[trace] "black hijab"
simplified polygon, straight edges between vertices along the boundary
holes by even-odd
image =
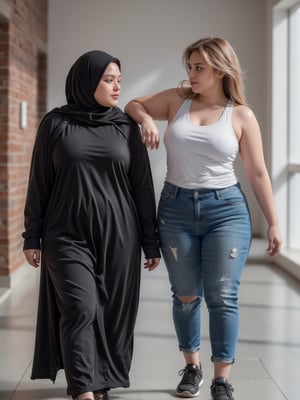
[[[128,116],[121,111],[118,107],[105,107],[96,102],[94,97],[94,93],[101,78],[107,66],[112,62],[116,63],[121,70],[120,60],[102,51],[96,50],[85,53],[79,57],[70,70],[66,78],[65,91],[67,104],[61,107],[55,109],[52,111],[68,115],[73,119],[85,125],[94,126],[109,125],[127,123],[131,122]]]

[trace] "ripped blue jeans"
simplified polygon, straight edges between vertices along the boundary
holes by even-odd
[[[239,327],[238,292],[242,271],[247,259],[251,241],[251,222],[247,202],[239,184],[222,189],[204,189],[195,190],[181,188],[166,182],[161,194],[158,211],[158,226],[163,257],[168,271],[173,297],[173,319],[180,350],[186,352],[194,352],[200,350],[201,315],[200,310],[202,299],[206,302],[209,314],[209,328],[212,356],[212,361],[234,363]],[[196,300],[191,303],[184,303],[180,301],[179,296],[196,296]]]

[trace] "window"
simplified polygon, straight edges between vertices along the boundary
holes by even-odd
[[[287,242],[289,247],[300,249],[300,214],[299,210],[300,198],[300,132],[299,115],[300,107],[300,2],[289,10],[288,15],[288,104],[288,211],[288,223]]]
[[[300,212],[299,208],[300,200],[300,103],[300,0],[282,0],[274,7],[273,22],[273,59],[272,124],[272,160],[272,177],[274,184],[274,192],[278,210],[283,237],[286,248],[293,250],[300,251]]]

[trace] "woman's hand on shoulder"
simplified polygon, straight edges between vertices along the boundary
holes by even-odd
[[[154,121],[151,117],[147,118],[145,117],[142,122],[141,125],[142,142],[145,143],[146,146],[151,149],[158,149],[160,143],[160,139],[159,132],[157,126]]]
[[[23,251],[26,259],[29,264],[36,268],[39,267],[40,264],[41,252],[39,249],[27,249]]]

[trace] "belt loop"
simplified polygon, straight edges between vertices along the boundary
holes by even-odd
[[[179,187],[174,185],[174,190],[172,196],[173,199],[176,199],[177,198],[178,190],[179,192]]]

